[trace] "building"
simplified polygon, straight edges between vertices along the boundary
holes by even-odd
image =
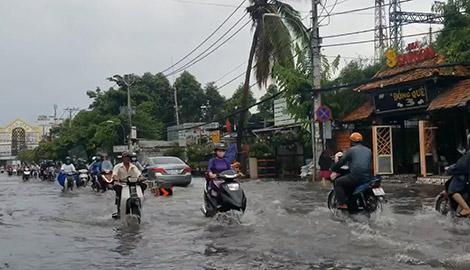
[[[184,146],[188,144],[195,144],[198,140],[205,139],[210,140],[211,135],[211,131],[220,129],[219,123],[215,122],[210,123],[186,123],[178,125],[167,127],[167,140],[174,142],[179,142],[180,146]]]
[[[23,120],[20,119],[16,119],[4,127],[0,127],[0,161],[4,161],[15,160],[17,155],[21,152],[25,150],[29,150],[33,149],[37,147],[41,139],[42,133],[42,129],[41,127],[29,124]]]
[[[455,162],[460,157],[456,148],[467,146],[470,133],[470,66],[459,64],[446,64],[443,57],[435,54],[420,55],[424,57],[401,57],[407,62],[379,71],[371,81],[359,86],[353,91],[368,96],[368,101],[353,111],[342,119],[342,130],[335,131],[335,137],[338,148],[347,148],[347,136],[354,131],[361,131],[365,138],[365,143],[371,145],[373,152],[373,167],[374,173],[379,175],[396,174],[414,174],[425,177],[444,174],[444,167]]]

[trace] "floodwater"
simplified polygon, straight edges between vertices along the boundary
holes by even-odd
[[[176,188],[173,198],[166,198],[145,194],[143,222],[139,228],[123,228],[118,221],[111,220],[111,214],[114,210],[112,193],[94,194],[89,187],[73,194],[63,195],[56,183],[42,183],[37,179],[23,184],[19,178],[0,175],[0,269],[205,269],[438,269],[470,269],[470,221],[452,219],[441,216],[433,210],[433,198],[439,191],[440,187],[422,186],[385,185],[385,190],[389,193],[388,202],[380,215],[369,220],[365,218],[344,219],[340,220],[332,217],[325,203],[328,188],[318,183],[254,181],[243,183],[248,199],[248,209],[240,224],[226,224],[217,220],[204,218],[199,210],[202,199],[203,180],[196,177],[188,188]]]

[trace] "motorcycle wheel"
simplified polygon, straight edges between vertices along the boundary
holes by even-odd
[[[436,199],[435,208],[439,213],[443,215],[447,215],[448,214],[450,209],[449,200],[447,199],[442,195],[438,195],[438,196]]]
[[[327,203],[328,207],[333,214],[336,214],[337,203],[335,193],[333,190],[331,190],[328,195],[327,199]]]

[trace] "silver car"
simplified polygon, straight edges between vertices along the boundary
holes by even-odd
[[[175,186],[181,186],[186,187],[191,183],[192,177],[191,172],[191,168],[184,162],[180,159],[176,157],[166,156],[162,156],[158,157],[149,157],[144,160],[144,171],[147,175],[150,181],[154,182],[158,182],[168,184]]]

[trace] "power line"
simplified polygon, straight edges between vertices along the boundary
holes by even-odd
[[[338,43],[332,44],[322,45],[323,48],[328,47],[344,46],[351,45],[368,43],[376,41],[373,39],[371,40],[353,41],[352,42]],[[407,35],[403,35],[403,37],[412,37],[416,36],[429,35],[429,32],[424,32],[420,33]],[[437,30],[439,31],[435,31],[432,33],[437,33],[445,31],[443,30]]]
[[[325,15],[321,17],[333,16],[347,14],[362,11],[371,9],[375,9],[375,6],[370,6],[368,7],[360,8],[349,10],[339,12],[331,13],[329,15]],[[412,1],[415,1],[413,0],[404,0],[399,2],[400,3],[404,3]],[[382,6],[388,6],[391,4],[385,4]]]
[[[192,4],[203,5],[210,6],[227,7],[237,7],[236,5],[224,4],[217,3],[211,2],[202,2],[198,1],[182,0],[173,0],[171,1],[177,2],[183,4]]]
[[[226,36],[246,17],[247,13],[244,13],[246,14],[242,17],[227,31],[218,39],[214,42],[207,48],[193,59],[188,62],[184,65],[176,70],[169,73],[164,76],[169,76],[180,72],[194,65],[202,60],[206,58],[215,51],[225,44],[236,35],[252,21],[250,19],[236,31],[221,43],[213,49],[211,50],[214,46]]]
[[[182,62],[186,59],[201,47],[211,38],[228,22],[241,7],[246,1],[247,0],[243,0],[236,8],[232,13],[230,13],[228,17],[211,33],[200,43],[192,50],[182,58],[179,60],[174,64],[162,71],[160,72],[162,73],[166,72],[171,69],[173,68]]]

